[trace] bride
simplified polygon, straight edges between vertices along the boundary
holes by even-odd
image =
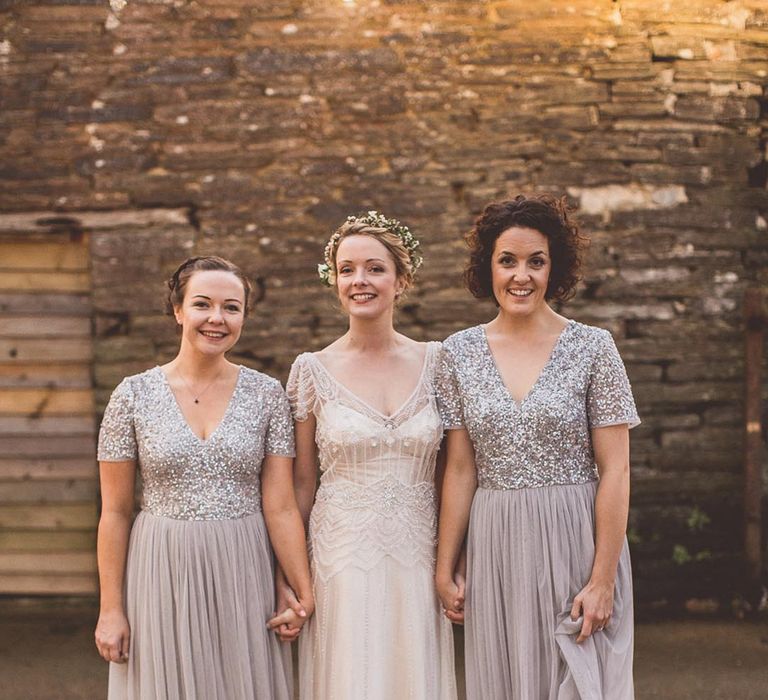
[[[435,395],[442,344],[416,342],[395,331],[393,324],[394,307],[410,286],[421,259],[418,242],[406,227],[373,211],[362,217],[351,217],[332,235],[325,250],[325,264],[319,266],[320,278],[337,293],[342,308],[349,318],[349,331],[319,353],[302,353],[294,362],[287,386],[296,425],[297,452],[295,469],[297,495],[305,520],[308,516],[316,610],[300,640],[300,695],[303,700],[387,700],[398,697],[426,700],[456,699],[451,624],[442,616],[433,584],[436,518],[435,463],[444,428]],[[285,610],[271,624],[285,640],[294,637],[302,623],[282,593],[278,610]],[[318,459],[321,472],[320,486],[315,494]]]

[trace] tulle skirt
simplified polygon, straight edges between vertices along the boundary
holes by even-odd
[[[628,546],[624,541],[617,572],[612,617],[607,627],[582,643],[575,643],[582,622],[569,620],[573,599],[588,581],[595,555],[594,529],[596,482],[584,484],[505,490],[478,489],[472,506],[468,543],[468,579],[465,632],[467,700],[631,700],[634,696],[632,673],[633,651],[633,611],[631,569]]]
[[[126,610],[131,629],[130,653],[127,664],[110,664],[109,700],[292,700],[291,652],[265,627],[275,608],[271,550],[261,513],[233,520],[175,520],[142,511],[136,519],[131,534],[126,573]]]

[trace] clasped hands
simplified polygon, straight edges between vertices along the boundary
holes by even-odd
[[[314,611],[314,600],[300,600],[287,582],[282,576],[277,576],[276,581],[276,608],[278,612],[268,621],[267,627],[276,633],[279,639],[284,642],[292,642],[297,639],[302,628]]]

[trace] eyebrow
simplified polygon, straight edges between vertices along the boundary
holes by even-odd
[[[537,255],[542,255],[546,256],[548,255],[547,251],[539,250],[529,254],[528,258]],[[503,254],[515,256],[515,254],[510,251],[504,250],[503,250],[499,252],[499,255],[503,255]]]
[[[192,297],[193,298],[201,298],[210,301],[211,299],[209,296],[201,294],[197,294]],[[223,301],[228,302],[244,303],[242,301],[242,300],[235,298],[228,298]]]
[[[384,259],[376,258],[370,258],[366,260],[366,263],[373,262],[385,262]],[[337,264],[344,263],[349,263],[354,262],[353,260],[345,259],[337,261]]]

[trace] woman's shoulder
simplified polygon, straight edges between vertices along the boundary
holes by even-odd
[[[158,385],[163,378],[163,372],[160,366],[155,366],[141,372],[124,377],[117,385],[114,390],[114,393],[129,393],[147,389],[147,388]]]
[[[260,389],[266,391],[282,391],[282,385],[279,380],[261,371],[241,365],[239,370],[244,384],[248,385],[252,389]]]
[[[447,337],[442,343],[445,350],[451,354],[458,352],[464,348],[475,345],[482,339],[482,326],[476,325],[456,332]]]
[[[590,345],[596,347],[602,346],[613,341],[613,337],[610,331],[600,327],[587,324],[571,319],[568,323],[571,333],[571,337],[586,345]]]

